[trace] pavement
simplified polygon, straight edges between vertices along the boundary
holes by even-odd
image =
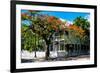
[[[61,56],[57,57],[57,53],[55,52],[50,52],[50,59],[49,60],[45,60],[45,52],[38,52],[40,51],[36,52],[37,57],[35,57],[35,52],[22,51],[21,57],[21,61],[22,63],[31,62],[43,62],[48,61],[46,62],[53,61],[63,61],[76,60],[89,60],[90,56],[88,55],[72,56],[70,57],[65,56],[65,53],[63,57],[63,52],[62,50]]]

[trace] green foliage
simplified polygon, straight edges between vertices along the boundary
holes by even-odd
[[[27,50],[29,51],[32,52],[32,51],[35,51],[39,49],[39,47],[42,49],[42,46],[41,43],[39,43],[40,37],[38,36],[35,33],[32,32],[32,30],[28,29],[29,28],[29,26],[25,25],[22,24],[22,27],[21,27],[21,44],[22,44],[22,49]],[[41,39],[41,40],[43,40]],[[27,29],[28,29],[28,30]],[[27,31],[26,31],[27,30]]]
[[[78,17],[74,20],[74,25],[78,26],[85,30],[89,30],[90,24],[88,20],[80,16]]]
[[[81,43],[86,44],[90,44],[90,39],[89,41],[90,37],[90,22],[88,21],[89,20],[84,18],[80,16],[78,17],[74,20],[74,25],[81,27],[84,31],[84,35],[85,36],[81,37]],[[80,37],[79,36],[79,38],[80,38]]]

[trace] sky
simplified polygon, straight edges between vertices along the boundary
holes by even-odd
[[[89,13],[84,13],[80,12],[82,13],[78,12],[62,12],[50,11],[44,11],[39,14],[47,14],[51,16],[55,16],[55,17],[67,20],[72,21],[77,17],[80,16],[85,17],[89,15]]]
[[[72,23],[75,18],[79,16],[83,17],[89,20],[90,14],[91,13],[78,12],[67,12],[53,11],[41,11],[40,14],[49,15],[50,16],[54,16],[62,20],[66,20],[64,21],[71,22]],[[22,14],[23,13],[27,12],[27,10],[21,10]]]

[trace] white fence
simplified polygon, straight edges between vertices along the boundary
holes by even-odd
[[[45,52],[41,51],[37,51],[36,54],[36,58],[35,56],[35,52],[29,52],[25,50],[23,50],[21,54],[21,58],[24,59],[31,59],[40,58],[44,58],[45,56]],[[67,56],[67,52],[63,51],[57,51],[59,52],[51,51],[50,52],[50,57],[53,58],[59,57],[63,57]]]

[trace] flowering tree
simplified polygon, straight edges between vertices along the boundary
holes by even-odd
[[[83,40],[82,41],[86,44],[90,44],[90,40],[89,42],[90,38],[90,21],[89,23],[88,19],[84,18],[80,16],[78,17],[74,20],[74,25],[75,25],[79,27],[83,30],[84,30],[84,36],[82,38]]]
[[[30,10],[32,11],[29,10],[27,13],[23,13],[21,16],[23,22],[24,20],[28,21],[30,23],[29,28],[27,30],[31,29],[33,33],[37,34],[38,36],[42,37],[42,38],[45,42],[46,45],[45,48],[46,46],[45,50],[46,50],[45,54],[45,58],[48,59],[49,57],[50,52],[49,49],[49,44],[50,46],[52,36],[54,33],[55,32],[62,30],[62,31],[65,30],[65,23],[63,22],[59,19],[53,16],[45,15],[41,14],[40,15],[38,11],[34,11]]]
[[[76,44],[84,42],[82,40],[85,35],[85,31],[80,27],[73,24],[73,25],[68,26],[67,29],[69,33],[69,35],[67,36],[70,36],[66,39],[70,41],[68,42],[67,40],[67,43],[75,43]]]

